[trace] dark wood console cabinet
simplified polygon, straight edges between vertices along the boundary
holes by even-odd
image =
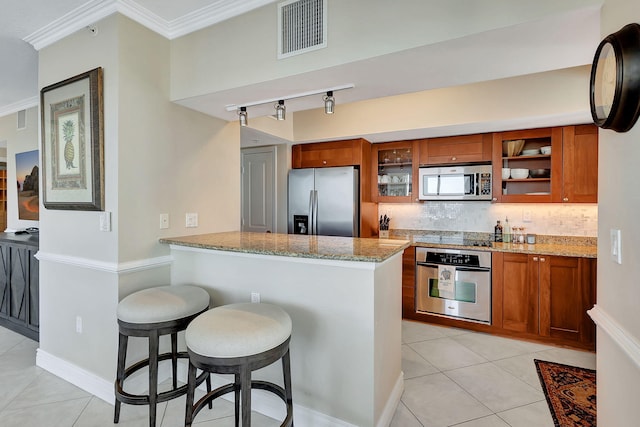
[[[0,273],[0,325],[37,341],[39,337],[39,266],[38,261],[35,257],[39,246],[38,236],[28,235],[15,236],[11,233],[0,233],[0,260],[1,264]]]

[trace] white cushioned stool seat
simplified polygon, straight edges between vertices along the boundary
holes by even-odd
[[[129,295],[120,301],[117,308],[117,316],[119,320],[130,323],[159,323],[181,318],[197,313],[209,307],[209,294],[202,288],[190,285],[181,285],[177,286],[163,286],[145,289]]]
[[[267,304],[243,303],[222,306],[214,308],[200,315],[189,324],[185,333],[185,339],[188,349],[202,356],[218,358],[225,358],[240,357],[258,354],[278,346],[290,337],[292,328],[292,323],[288,314],[278,306]]]
[[[119,422],[122,403],[134,405],[149,405],[149,427],[156,427],[157,411],[157,404],[173,399],[187,393],[187,385],[178,386],[177,375],[178,359],[187,359],[189,354],[185,351],[179,351],[177,337],[179,332],[185,330],[190,322],[209,308],[210,298],[208,292],[199,287],[191,285],[175,285],[154,287],[135,292],[122,299],[117,307],[117,315],[119,330],[118,359],[114,385],[115,393],[114,424]],[[148,357],[126,367],[126,357],[129,337],[142,337],[148,339]],[[135,394],[125,390],[125,381],[134,373],[142,369],[148,369],[149,386],[147,394]],[[171,360],[172,378],[172,387],[168,390],[158,391],[158,364],[165,360]],[[164,335],[170,335],[171,350],[161,353],[159,345],[160,337]],[[209,375],[203,373],[195,380],[197,384],[207,381],[207,390],[212,390]]]
[[[272,393],[282,400],[286,408],[286,415],[280,427],[293,427],[293,407],[289,345],[292,331],[292,322],[290,316],[281,308],[275,305],[260,303],[241,303],[220,306],[207,311],[197,316],[187,327],[185,333],[185,340],[189,357],[188,386],[184,427],[191,427],[194,419],[206,403],[211,408],[212,401],[228,393],[234,393],[235,409],[235,426],[251,427],[251,395],[254,388]],[[198,384],[196,374],[198,368],[205,375],[213,374],[234,375],[234,381],[210,391],[194,403],[195,389]],[[282,365],[283,386],[268,381],[252,380],[252,372],[272,364],[280,360]]]

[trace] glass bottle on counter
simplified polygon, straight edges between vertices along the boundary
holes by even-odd
[[[508,243],[512,242],[512,238],[511,225],[510,227],[508,220],[508,216],[507,218],[506,216],[505,221],[503,228],[503,242]]]
[[[502,242],[503,240],[503,228],[500,222],[500,220],[498,220],[496,225],[494,229],[494,241],[497,242]]]

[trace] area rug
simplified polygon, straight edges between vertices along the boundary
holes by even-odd
[[[579,427],[596,426],[596,371],[589,369],[534,359],[540,381],[556,427]]]

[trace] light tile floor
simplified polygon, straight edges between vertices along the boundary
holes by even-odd
[[[402,352],[405,389],[390,427],[427,427],[444,426],[471,427],[552,427],[553,423],[538,379],[533,360],[535,358],[595,369],[595,354],[409,321],[403,321],[403,339]],[[37,342],[0,327],[0,424],[4,427],[100,427],[113,425],[113,406],[34,365]],[[195,427],[222,427],[233,426],[233,404],[219,398],[211,411],[205,409],[196,417]],[[161,427],[182,427],[185,401],[183,397],[158,406],[158,422]],[[148,427],[148,407],[123,405],[119,427]],[[274,420],[259,414],[253,414],[254,427],[274,427],[280,424]]]

